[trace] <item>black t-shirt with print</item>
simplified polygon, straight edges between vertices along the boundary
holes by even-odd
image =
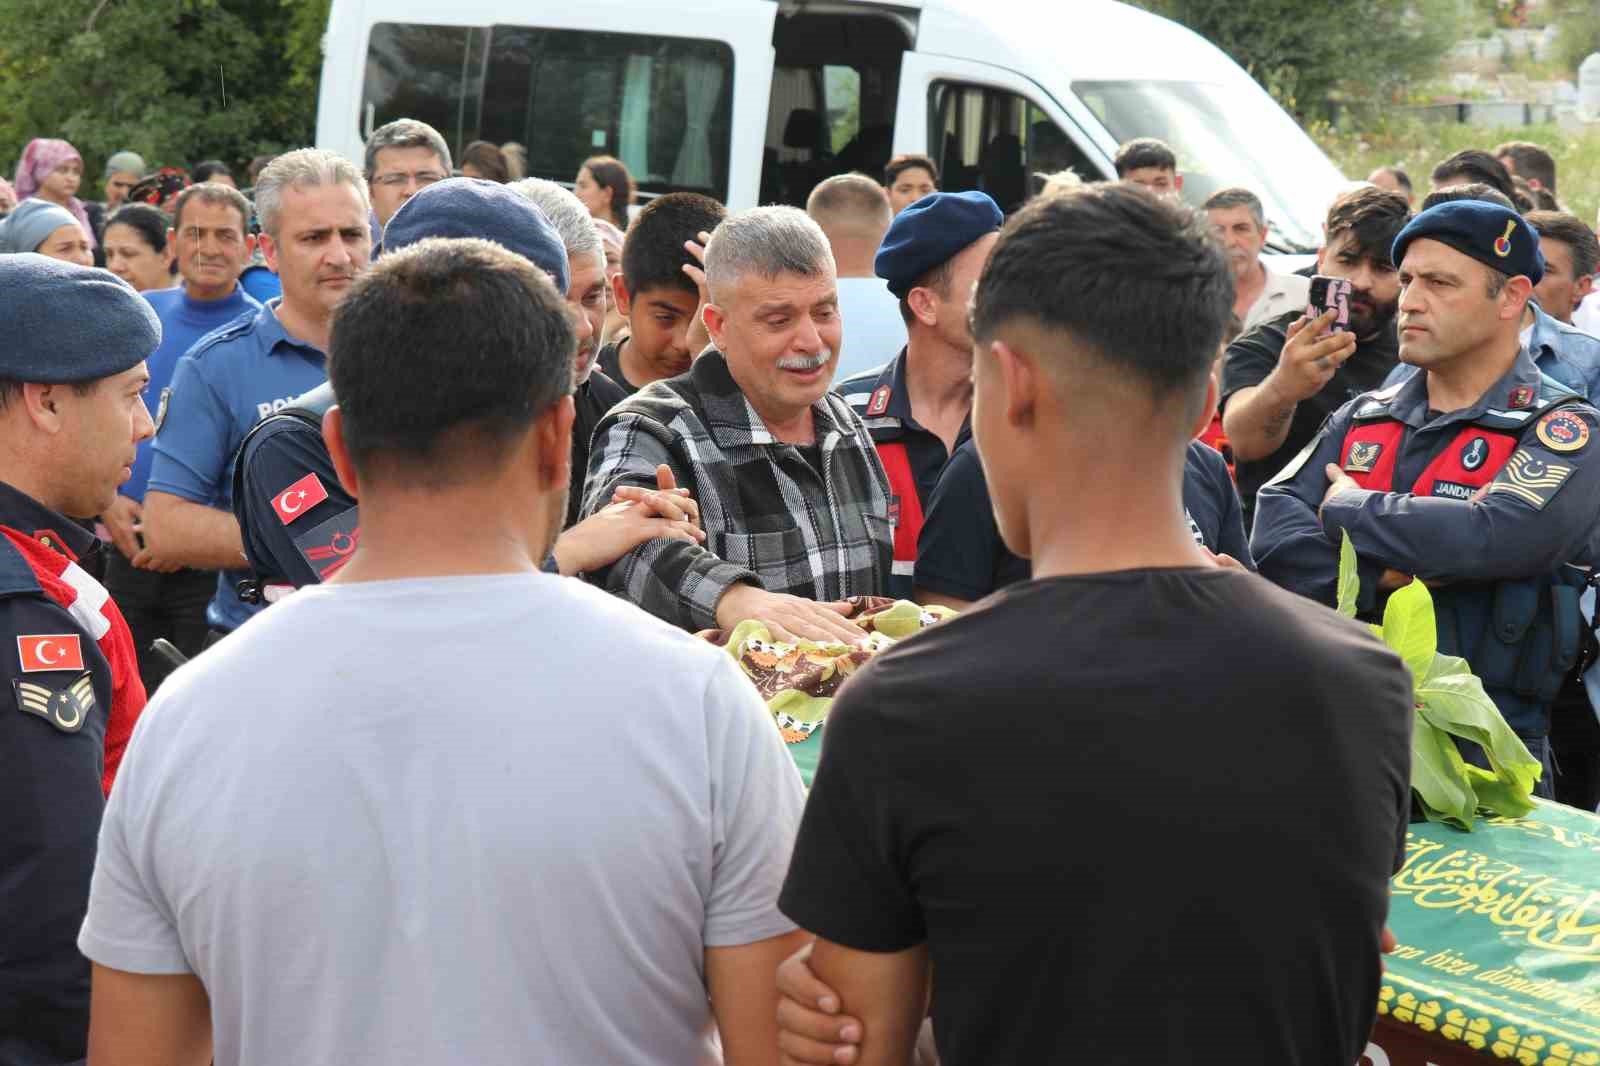
[[[946,1066],[992,1063],[1230,1062],[1271,1066],[1349,1066],[1360,1058],[1375,1016],[1390,877],[1401,861],[1408,815],[1412,680],[1403,663],[1361,626],[1250,574],[1221,569],[1142,570],[1039,580],[1015,586],[883,653],[843,686],[832,710],[780,908],[806,930],[851,949],[889,953],[926,943],[932,963],[935,1038]]]

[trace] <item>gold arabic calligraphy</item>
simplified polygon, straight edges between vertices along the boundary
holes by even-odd
[[[1408,861],[1392,881],[1394,893],[1410,896],[1416,907],[1482,916],[1501,929],[1503,936],[1525,939],[1528,944],[1575,959],[1600,961],[1600,893],[1462,848],[1449,848],[1444,844],[1414,837],[1407,843]]]

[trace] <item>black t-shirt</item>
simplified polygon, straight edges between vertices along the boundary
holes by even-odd
[[[1266,459],[1235,462],[1238,490],[1244,509],[1247,527],[1253,516],[1256,493],[1311,441],[1327,417],[1349,400],[1365,392],[1379,388],[1398,360],[1398,345],[1395,325],[1391,320],[1373,339],[1358,342],[1354,353],[1317,395],[1298,403],[1284,443]],[[1259,386],[1276,367],[1286,341],[1287,328],[1302,314],[1297,310],[1260,325],[1235,340],[1226,350],[1221,383],[1224,410],[1230,395],[1243,388]]]
[[[1249,574],[1223,569],[1171,569],[1054,578],[1020,585],[883,653],[843,686],[834,706],[779,907],[807,931],[856,950],[895,953],[926,942],[932,961],[935,1035],[944,1064],[1222,1061],[1278,1066],[1348,1066],[1359,1059],[1376,1016],[1380,939],[1409,816],[1411,678],[1403,664],[1360,625]]]
[[[594,432],[600,419],[630,394],[607,374],[598,364],[585,383],[578,388],[574,396],[576,413],[572,433],[571,477],[567,510],[563,528],[569,528],[577,522],[582,510],[584,488],[588,470]]]
[[[620,359],[620,340],[605,344],[596,355],[596,365],[599,372],[603,372],[622,392],[624,396],[632,395],[639,390],[629,382],[622,370]]]
[[[962,438],[932,493],[918,545],[916,586],[927,591],[972,602],[1015,582],[1026,580],[1031,572],[1030,563],[1009,551],[1000,537],[975,444],[969,435]],[[1186,452],[1183,499],[1198,540],[1212,551],[1232,557],[1253,569],[1239,498],[1223,457],[1208,446],[1193,441]]]

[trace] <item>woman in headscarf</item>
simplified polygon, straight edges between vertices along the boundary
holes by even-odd
[[[44,138],[37,138],[29,142],[22,154],[13,184],[19,202],[33,197],[55,204],[69,211],[83,227],[92,251],[97,244],[84,204],[75,195],[81,183],[83,171],[83,161],[76,149],[65,140]]]

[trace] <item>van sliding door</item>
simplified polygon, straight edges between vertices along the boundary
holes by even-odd
[[[1110,159],[1042,86],[1016,72],[972,61],[919,53],[907,53],[902,67],[894,152],[927,153],[940,168],[940,188],[946,191],[982,190],[990,194],[1008,215],[1036,193],[1047,175],[1069,169],[1085,181],[1099,180],[1112,174]]]
[[[772,31],[777,5],[773,0],[696,0],[692,19],[674,5],[598,0],[581,5],[487,5],[494,14],[474,19],[479,4],[468,1],[424,23],[378,21],[371,25],[362,105],[364,123],[375,126],[402,116],[432,120],[456,152],[472,140],[522,143],[527,150],[529,175],[571,183],[584,159],[593,155],[617,155],[632,173],[643,198],[680,189],[706,193],[737,207],[755,204],[773,62]]]

